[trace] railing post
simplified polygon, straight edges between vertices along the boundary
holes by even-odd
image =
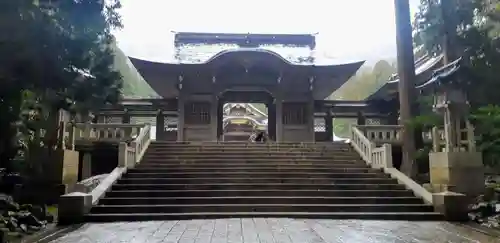
[[[439,133],[438,127],[434,126],[432,129],[432,133],[431,138],[432,136],[433,151],[436,152],[440,152],[441,148],[440,150],[441,137]]]
[[[384,144],[382,145],[384,153],[384,159],[383,157],[384,163],[384,167],[387,168],[393,168],[392,150],[392,148],[391,144]]]
[[[59,123],[58,138],[59,138],[58,141],[57,147],[60,149],[64,150],[66,147],[65,135],[66,133],[66,124],[68,124],[64,121],[60,121]]]
[[[475,151],[476,149],[475,139],[474,132],[474,128],[471,122],[467,119],[465,120],[466,124],[467,136],[468,150],[471,151]]]
[[[89,123],[85,123],[84,129],[83,136],[84,139],[88,139],[90,138],[91,130],[91,124]]]
[[[75,139],[76,127],[74,123],[70,122],[68,123],[69,127],[68,132],[69,133],[68,140],[69,144],[68,146],[70,150],[75,150]]]
[[[125,142],[121,142],[119,143],[118,152],[118,166],[121,167],[127,167],[127,162],[128,164],[127,158],[128,156],[127,145]]]
[[[140,154],[140,151],[137,145],[138,145],[137,141],[135,139],[132,143],[131,141],[131,145],[130,147],[134,148],[135,153],[134,151],[133,164],[135,165],[138,161],[137,162],[138,154],[139,152]],[[140,141],[139,142],[140,144]]]

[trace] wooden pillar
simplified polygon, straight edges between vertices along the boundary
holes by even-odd
[[[395,7],[396,31],[397,53],[397,61],[399,81],[398,85],[400,106],[400,114],[401,122],[404,127],[402,134],[402,139],[403,143],[402,150],[402,162],[401,171],[408,176],[412,178],[416,177],[417,168],[414,162],[415,146],[415,136],[413,128],[411,127],[409,123],[414,113],[412,110],[412,101],[414,100],[415,78],[415,70],[412,35],[412,28],[410,18],[409,0],[394,0]]]
[[[128,124],[130,123],[130,119],[131,117],[129,111],[126,109],[124,110],[125,112],[122,117],[122,123],[124,124]]]
[[[156,116],[156,140],[160,141],[165,139],[164,132],[165,134],[165,116],[163,112],[163,110],[159,110]]]
[[[210,117],[211,137],[210,141],[218,141],[218,134],[219,128],[218,130],[219,122],[219,118],[218,113],[219,115],[218,109],[219,111],[218,99],[217,95],[213,95],[212,99],[210,103]]]
[[[332,115],[330,109],[328,109],[326,113],[326,116],[324,117],[325,121],[325,130],[327,134],[327,141],[331,142],[333,139],[333,126]]]
[[[267,104],[268,114],[268,132],[269,136],[272,140],[276,141],[276,107],[274,103],[270,102]]]
[[[283,102],[281,98],[281,97],[275,99],[275,114],[276,120],[275,118],[276,128],[276,142],[282,142],[283,140]]]
[[[220,99],[218,99],[217,104],[217,139],[219,140],[223,140],[222,136],[223,134],[223,124],[224,112],[223,108],[224,104],[224,101]]]
[[[310,96],[308,98],[307,104],[306,108],[307,106],[306,112],[307,110],[306,119],[307,125],[309,132],[309,136],[306,141],[313,142],[315,141],[315,132],[314,128],[315,124],[314,120],[314,100],[312,96],[312,92],[310,92]]]
[[[184,132],[185,114],[185,102],[181,95],[178,99],[178,115],[177,134],[177,141],[184,141]]]
[[[361,112],[357,112],[357,125],[366,125],[366,120],[364,114]]]
[[[83,180],[91,177],[92,175],[92,154],[89,152],[85,152],[83,156],[82,164],[81,168],[82,168],[81,176],[81,180]]]

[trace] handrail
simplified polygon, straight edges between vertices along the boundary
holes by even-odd
[[[367,139],[364,135],[356,126],[352,126],[351,129],[351,142],[354,148],[362,157],[367,163],[371,164],[371,149],[375,147],[374,143],[373,143]]]
[[[139,163],[141,160],[151,141],[151,125],[147,123],[147,124],[144,125],[144,128],[142,128],[139,134],[131,144],[131,147],[135,148],[135,163]]]
[[[384,143],[381,147],[377,147],[375,143],[369,140],[365,135],[356,125],[351,127],[351,143],[356,151],[360,154],[365,162],[370,165],[374,168],[393,168],[392,157],[392,148],[390,143]],[[396,129],[400,129],[401,128],[392,126]],[[365,128],[367,126],[362,126]]]
[[[94,140],[103,141],[107,140],[118,141],[126,141],[138,134],[145,124],[104,124],[82,123],[75,123],[75,139],[86,140]]]
[[[378,144],[389,143],[393,144],[394,143],[401,143],[401,133],[404,126],[398,125],[356,125],[356,128],[358,128],[366,138],[373,142]]]
[[[385,143],[381,146],[377,147],[374,142],[370,141],[358,127],[354,125],[351,128],[350,135],[351,133],[351,138],[350,142],[355,150],[359,153],[365,162],[373,168],[382,169],[392,177],[396,179],[401,183],[414,192],[414,194],[423,199],[426,203],[431,204],[433,203],[432,194],[425,189],[420,185],[393,167],[392,154],[392,147],[390,143]],[[395,129],[403,129],[399,126],[384,126],[387,127],[392,127]],[[368,126],[361,126],[364,128],[368,128]]]

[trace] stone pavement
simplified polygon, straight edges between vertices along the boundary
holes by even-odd
[[[249,218],[251,219],[228,219],[206,220],[133,222],[125,223],[86,224],[79,229],[51,242],[54,243],[99,243],[132,242],[136,243],[151,242],[180,243],[304,243],[431,243],[465,243],[470,242],[491,243],[500,241],[446,222],[422,222],[388,221],[333,220],[276,219]]]

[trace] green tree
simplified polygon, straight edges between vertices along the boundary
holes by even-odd
[[[116,11],[121,6],[118,0],[108,1],[105,6],[101,0],[57,1],[9,0],[0,2],[0,33],[4,33],[0,38],[0,106],[0,134],[0,161],[5,164],[18,152],[17,131],[23,132],[25,138],[29,138],[43,130],[48,140],[54,132],[49,121],[60,108],[76,111],[89,111],[108,103],[116,102],[121,94],[122,78],[119,72],[113,70],[114,56],[112,45],[113,37],[110,31],[116,27],[121,27],[120,17]],[[38,145],[47,148],[51,148],[46,142]],[[33,123],[38,121],[41,125],[36,128]]]
[[[500,99],[498,93],[500,89],[498,85],[495,85],[500,75],[495,69],[500,63],[500,53],[498,49],[500,46],[498,31],[499,22],[498,13],[498,1],[480,0],[453,0],[456,4],[451,12],[455,13],[454,17],[455,23],[453,26],[444,26],[440,1],[434,0],[422,0],[419,12],[416,15],[414,28],[416,34],[414,40],[417,45],[422,45],[431,53],[441,53],[443,44],[443,33],[447,32],[456,34],[456,44],[459,53],[463,53],[464,60],[472,70],[474,78],[467,87],[463,87],[468,93],[469,100],[474,108],[490,104],[500,104]]]
[[[443,36],[446,32],[456,34],[455,44],[457,51],[462,57],[470,73],[471,80],[463,85],[462,89],[466,92],[471,105],[471,116],[476,128],[477,142],[484,155],[485,163],[490,165],[497,164],[500,159],[500,141],[498,137],[500,125],[497,120],[500,113],[500,101],[498,81],[500,77],[500,73],[496,70],[500,63],[499,21],[500,11],[498,0],[454,0],[455,4],[449,12],[453,13],[454,25],[443,25],[443,12],[441,6],[441,1],[433,0],[422,0],[419,11],[416,16],[414,28],[416,34],[414,40],[417,45],[423,45],[428,52],[437,54],[442,52],[444,40]],[[436,119],[419,118],[419,123],[424,124],[436,123]]]

